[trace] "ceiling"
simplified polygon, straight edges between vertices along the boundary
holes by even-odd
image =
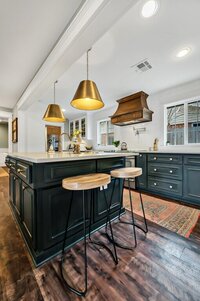
[[[114,105],[116,100],[122,97],[133,93],[142,90],[149,94],[174,86],[200,78],[200,20],[199,16],[200,6],[200,1],[196,0],[178,0],[174,1],[160,0],[160,4],[159,9],[156,15],[147,19],[141,17],[141,8],[145,1],[141,0],[134,5],[93,45],[92,50],[89,54],[89,61],[90,79],[94,80],[107,107]],[[59,79],[56,90],[56,97],[57,101],[62,107],[66,109],[66,117],[72,117],[77,115],[77,110],[70,106],[70,102],[80,81],[86,78],[86,54],[73,64]],[[153,68],[144,73],[136,72],[131,66],[137,63],[144,59],[148,59]],[[41,96],[39,101],[47,104],[52,100],[53,94],[53,84]],[[177,58],[175,53],[185,46],[190,47],[192,51],[186,58]]]
[[[1,42],[0,53],[0,107],[13,108],[19,98],[37,71],[52,49],[65,28],[68,24],[76,12],[85,1],[81,0],[34,0],[30,1],[24,0],[19,0],[15,1],[11,0],[0,0],[0,44]]]
[[[149,94],[200,78],[200,21],[199,17],[200,5],[200,0],[178,0],[174,1],[164,0],[159,0],[159,9],[156,15],[147,19],[141,17],[141,8],[146,0],[112,0],[106,1],[98,0],[105,3],[104,8],[100,13],[93,16],[88,26],[83,28],[79,35],[66,53],[64,59],[56,62],[53,73],[49,71],[48,80],[38,88],[37,93],[33,93],[29,104],[40,102],[47,104],[53,100],[53,81],[59,79],[56,88],[56,100],[66,111],[66,117],[71,118],[80,112],[70,106],[70,102],[80,81],[86,78],[86,54],[82,55],[92,44],[92,50],[89,54],[89,76],[97,85],[106,107],[114,106],[116,100],[129,94],[142,90]],[[1,43],[0,52],[0,107],[13,108],[32,79],[54,46],[74,15],[87,1],[89,6],[98,1],[64,0],[20,0],[16,1],[8,0],[0,0],[0,39]],[[136,72],[132,66],[144,59],[148,59],[153,68],[144,73]],[[191,53],[185,58],[176,58],[177,51],[186,46],[192,49]]]

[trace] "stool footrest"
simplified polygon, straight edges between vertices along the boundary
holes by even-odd
[[[134,222],[134,226],[138,228],[146,234],[148,233],[148,229],[146,229],[146,230],[142,228],[142,227],[135,223]],[[133,225],[133,223],[131,222],[123,221],[120,219],[119,218],[119,222],[125,224]]]

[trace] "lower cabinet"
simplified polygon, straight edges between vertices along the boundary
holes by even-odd
[[[25,234],[31,243],[34,248],[36,243],[35,240],[35,205],[34,194],[34,190],[29,187],[29,186],[22,182],[21,191],[21,219],[23,226],[23,230]]]
[[[105,193],[107,201],[110,202],[112,193],[113,187],[115,184],[113,196],[112,198],[111,209],[110,213],[120,209],[121,201],[122,187],[123,183],[121,179],[116,179],[115,183],[114,180],[114,178],[109,185],[109,189],[105,189]],[[98,190],[95,191],[94,196],[94,220],[95,222],[101,219],[106,217],[107,213],[106,207],[107,209],[107,207],[104,196],[104,192],[103,191],[98,189]]]
[[[60,187],[56,187],[47,189],[41,191],[38,196],[38,226],[37,230],[38,240],[38,249],[46,249],[59,242],[63,241],[66,224],[67,215],[69,211],[70,200],[72,197],[72,191],[67,190]],[[73,194],[73,198],[70,217],[68,226],[71,228],[68,232],[68,237],[71,238],[77,233],[81,232],[80,237],[82,236],[83,223],[82,212],[83,208],[82,191],[74,191]],[[85,197],[88,198],[90,197],[89,192],[84,192],[86,193]],[[87,208],[86,213],[86,217],[88,217],[89,208]],[[73,241],[71,239],[71,244]]]
[[[162,196],[192,204],[199,205],[200,207],[200,155],[190,154],[168,154],[158,153],[150,154],[140,154],[136,160],[136,166],[143,168],[143,173],[142,177],[138,177],[136,184],[137,189],[152,193],[156,195]]]
[[[136,166],[142,168],[142,175],[136,178],[136,187],[139,189],[146,189],[147,187],[147,155],[145,154],[139,154],[138,158],[137,156],[136,159]]]
[[[200,205],[200,165],[185,165],[184,168],[184,178],[185,186],[184,184],[183,194],[184,198],[185,198],[192,201],[197,204]]]

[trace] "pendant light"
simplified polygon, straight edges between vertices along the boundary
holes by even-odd
[[[59,105],[57,104],[55,104],[55,85],[56,85],[58,81],[55,81],[54,84],[54,104],[49,104],[45,113],[43,117],[44,122],[45,121],[52,122],[65,122],[66,120],[62,111]]]
[[[85,80],[81,81],[73,98],[71,102],[71,105],[75,108],[81,110],[97,110],[103,107],[105,105],[104,104],[99,93],[98,89],[96,85],[93,81],[89,80],[88,79],[88,54],[91,49],[90,48],[87,52],[87,80]]]

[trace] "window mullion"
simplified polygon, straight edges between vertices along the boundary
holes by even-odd
[[[188,143],[188,103],[186,103],[188,102],[184,103],[184,145],[187,145]]]

